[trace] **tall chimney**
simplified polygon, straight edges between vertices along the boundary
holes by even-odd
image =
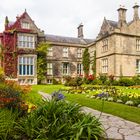
[[[6,16],[5,19],[5,31],[7,28],[9,23],[8,16]]]
[[[83,24],[82,23],[78,26],[77,30],[78,28],[78,38],[82,38],[81,39],[84,37],[83,32]]]
[[[119,13],[118,18],[118,27],[121,27],[126,24],[126,13],[127,9],[123,6],[120,5],[120,8],[118,10],[118,15]]]
[[[139,6],[136,2],[134,7],[133,5],[134,13],[133,21],[134,20],[139,20],[139,16],[138,12]]]

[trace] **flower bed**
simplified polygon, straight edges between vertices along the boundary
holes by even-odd
[[[132,106],[140,107],[140,94],[136,92],[135,92],[135,88],[137,91],[137,88],[133,87],[128,87],[124,88],[127,90],[131,90],[134,89],[134,92],[126,92],[120,88],[120,89],[115,87],[107,86],[89,86],[87,87],[83,87],[80,89],[70,89],[66,91],[65,92],[65,93],[72,94],[86,94],[87,99],[88,98],[101,99],[111,102],[113,102],[120,103]]]

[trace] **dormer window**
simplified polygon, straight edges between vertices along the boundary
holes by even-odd
[[[30,24],[27,22],[22,22],[22,28],[25,29],[30,29]]]

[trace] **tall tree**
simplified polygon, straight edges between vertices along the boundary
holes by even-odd
[[[88,76],[89,72],[90,62],[90,55],[88,51],[88,49],[87,47],[84,51],[82,59],[83,68],[85,76]]]
[[[47,79],[46,78],[47,68],[47,58],[46,60],[47,56],[47,52],[49,45],[45,42],[40,42],[37,48],[37,76],[39,85],[43,80]]]

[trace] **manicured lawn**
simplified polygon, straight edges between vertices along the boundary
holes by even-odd
[[[33,85],[30,93],[29,93],[24,97],[26,101],[27,101],[36,105],[41,102],[42,98],[40,94],[38,94],[38,91],[46,92],[47,93],[51,93],[60,89],[65,86],[59,85],[34,85],[34,87]]]
[[[89,107],[94,109],[99,110],[101,111],[103,106],[103,112],[104,112],[117,116],[124,118],[124,119],[139,123],[140,125],[140,108],[133,107],[122,104],[115,103],[111,102],[106,102],[105,100],[103,104],[102,100],[93,99],[87,98],[85,94],[68,94],[64,93],[66,100],[67,100],[81,104],[81,105]],[[37,94],[38,91],[42,91],[50,94],[51,93],[54,91],[56,91],[62,88],[68,88],[61,85],[35,85],[37,86],[32,86],[32,90],[30,94],[29,92],[29,97],[30,95],[33,103],[40,100],[41,99],[40,95]],[[126,92],[127,91],[129,92],[131,91],[128,91],[126,88]],[[134,92],[138,91],[139,93],[139,90],[137,90]],[[125,90],[125,88],[121,87],[124,89]],[[132,92],[132,89],[131,90]],[[103,105],[104,104],[104,107]]]

